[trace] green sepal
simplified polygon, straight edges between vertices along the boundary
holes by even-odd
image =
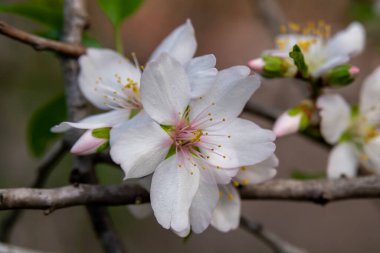
[[[129,119],[131,119],[137,115],[140,111],[139,109],[132,109],[130,112]]]
[[[172,145],[169,150],[165,158],[166,159],[170,158],[172,156],[176,153],[176,149],[175,145]]]
[[[92,136],[99,139],[107,139],[107,141],[110,137],[110,132],[111,128],[109,127],[106,127],[104,128],[93,129],[92,132]]]
[[[287,112],[289,116],[295,116],[303,112],[301,110],[299,107],[294,107],[290,109],[287,111]]]
[[[284,77],[287,71],[289,66],[287,62],[283,58],[276,56],[267,55],[262,58],[265,63],[263,70],[261,74],[265,77],[272,78],[280,77]]]
[[[335,67],[328,71],[326,75],[326,79],[327,85],[334,87],[340,87],[345,86],[353,82],[354,81],[354,77],[350,74],[350,71],[351,65],[347,64],[343,64],[345,65],[340,65]]]
[[[308,67],[305,61],[304,56],[299,46],[297,44],[295,45],[294,45],[292,50],[289,54],[289,57],[293,59],[294,63],[296,66],[299,72],[303,78],[307,78],[309,76],[308,71]]]
[[[98,153],[102,152],[108,149],[110,145],[109,146],[109,141],[106,141],[106,142],[99,146],[96,150],[97,154]]]
[[[348,131],[347,131],[343,133],[340,137],[338,142],[341,143],[349,141],[353,140],[352,139],[352,134]]]
[[[169,134],[173,129],[173,126],[164,125],[160,125],[163,130]]]

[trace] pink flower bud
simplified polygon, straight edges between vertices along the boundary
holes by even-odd
[[[273,131],[277,137],[281,137],[287,135],[295,133],[299,130],[301,121],[302,114],[301,113],[295,114],[297,115],[292,116],[287,112],[285,112],[277,119],[273,127]]]
[[[355,66],[351,66],[351,68],[349,70],[350,75],[354,77],[355,76],[358,74],[359,74],[360,70],[359,68]]]
[[[252,60],[251,59],[248,63],[248,66],[253,70],[257,72],[261,72],[262,71],[264,66],[265,66],[265,63],[263,59],[261,58],[257,58]]]
[[[103,139],[97,138],[92,135],[92,130],[87,130],[77,141],[73,146],[70,151],[72,153],[78,155],[87,155],[95,153],[99,147],[108,141],[107,139]]]

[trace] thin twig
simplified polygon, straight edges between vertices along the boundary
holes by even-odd
[[[11,38],[25,44],[32,46],[35,50],[40,51],[49,51],[57,53],[63,55],[73,57],[78,57],[86,52],[85,46],[77,45],[70,45],[70,44],[48,39],[38,36],[32,34],[16,28],[0,20],[0,33],[7,37]]]
[[[37,168],[37,176],[31,186],[31,188],[38,188],[42,187],[45,183],[51,172],[56,165],[64,156],[68,148],[62,140],[53,145],[52,147],[42,160],[40,164]],[[4,242],[8,242],[13,229],[18,220],[22,214],[22,210],[15,210],[7,215],[2,221],[0,225],[0,241]]]
[[[242,216],[240,220],[240,227],[245,230],[257,237],[257,238],[263,242],[269,247],[276,253],[307,253],[307,251],[296,246],[291,244],[277,236],[277,235],[266,229],[260,224],[253,222]]]
[[[138,186],[131,186],[126,184],[116,185],[95,185],[81,184],[78,186],[69,186],[52,189],[34,189],[26,188],[0,189],[0,210],[13,209],[39,209],[51,211],[58,209],[74,206],[83,205],[100,205],[109,206],[124,205],[140,203],[145,203],[149,201],[149,192]],[[243,200],[272,200],[310,202],[323,205],[332,202],[344,200],[361,199],[380,198],[380,176],[368,176],[366,177],[355,178],[349,179],[345,178],[333,180],[309,180],[303,181],[284,179],[277,179],[254,186],[243,187],[240,191]]]

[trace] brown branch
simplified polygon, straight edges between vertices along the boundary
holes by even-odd
[[[120,185],[112,185],[108,186],[80,184],[78,187],[70,186],[52,189],[34,189],[26,188],[4,189],[0,189],[0,210],[13,209],[39,209],[51,211],[62,208],[81,205],[102,205],[109,206],[124,205],[140,203],[145,203],[149,201],[149,193],[141,187],[124,184]],[[380,176],[369,176],[365,177],[348,179],[344,178],[335,180],[310,180],[302,181],[282,179],[277,179],[254,186],[246,187],[239,189],[243,200],[267,200],[298,201],[311,202],[319,204],[325,204],[329,202],[336,201],[354,199],[359,199],[380,198]]]
[[[49,51],[57,53],[63,55],[73,57],[78,57],[86,52],[85,46],[77,45],[70,45],[70,44],[48,39],[38,36],[29,33],[16,28],[0,20],[0,33],[7,37],[11,38],[22,43],[32,46],[35,50],[40,51]]]
[[[32,182],[31,188],[39,188],[44,185],[52,170],[56,165],[64,156],[67,150],[67,147],[63,141],[60,141],[55,144],[42,160],[40,165],[37,168],[37,176],[33,183]],[[22,210],[15,210],[7,215],[2,221],[0,225],[0,241],[4,242],[8,242],[14,226],[22,214]]]
[[[266,229],[260,224],[254,222],[244,217],[241,217],[240,222],[240,227],[250,233],[257,237],[260,240],[270,247],[275,253],[307,253],[307,251],[296,246],[291,244],[270,231]]]

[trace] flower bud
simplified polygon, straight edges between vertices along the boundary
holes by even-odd
[[[350,64],[343,64],[345,65],[340,65],[333,68],[329,71],[328,72],[326,76],[326,80],[328,85],[334,87],[345,86],[351,83],[355,78],[360,71],[359,67],[348,65]]]
[[[300,125],[302,116],[301,112],[295,115],[290,115],[287,110],[286,112],[281,115],[276,121],[273,127],[273,131],[277,137],[280,137],[298,132]]]
[[[254,59],[248,62],[249,67],[250,67],[255,71],[259,73],[263,76],[268,78],[283,77],[288,76],[287,73],[289,68],[289,64],[286,59],[282,58],[283,57],[267,55],[260,58]]]
[[[93,154],[99,151],[99,148],[101,148],[108,143],[108,139],[94,137],[92,131],[94,130],[87,130],[76,142],[71,149],[70,152],[77,155],[86,155]]]

